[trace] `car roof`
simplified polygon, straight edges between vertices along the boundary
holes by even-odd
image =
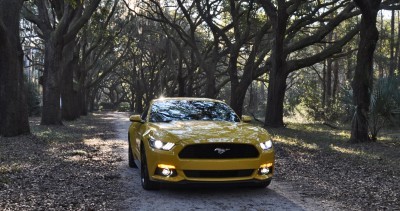
[[[165,101],[174,100],[181,101],[179,100],[196,101],[206,101],[215,102],[219,102],[226,103],[220,100],[208,98],[192,97],[162,97],[160,98],[151,100],[153,101],[151,102]]]

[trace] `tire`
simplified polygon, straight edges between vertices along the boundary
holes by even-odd
[[[148,190],[155,190],[159,189],[159,183],[155,182],[150,180],[148,171],[146,155],[143,146],[141,146],[141,182],[143,189]]]
[[[257,186],[255,187],[261,188],[265,188],[269,186],[271,182],[271,179],[269,180],[254,184]]]
[[[139,167],[135,164],[134,160],[134,157],[132,151],[131,143],[130,142],[130,137],[128,133],[128,145],[129,143],[128,152],[128,161],[129,167],[133,168],[137,168]]]

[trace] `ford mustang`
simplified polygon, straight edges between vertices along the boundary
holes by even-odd
[[[128,134],[129,144],[128,154],[129,158],[129,167],[140,168],[141,182],[144,189],[149,190],[158,189],[160,183],[225,183],[248,182],[264,188],[270,184],[274,170],[274,150],[270,134],[263,128],[248,124],[252,118],[246,115],[241,118],[224,102],[212,99],[200,98],[161,98],[152,100],[142,115],[134,115],[130,116],[131,123]]]

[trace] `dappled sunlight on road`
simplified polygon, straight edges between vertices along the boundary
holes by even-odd
[[[346,154],[353,155],[361,156],[366,158],[373,159],[379,159],[379,156],[369,153],[359,149],[351,149],[350,147],[348,148],[337,146],[333,144],[331,144],[330,147],[330,149],[334,150],[334,151]]]
[[[275,136],[273,140],[276,142],[287,145],[296,146],[302,147],[307,149],[316,150],[320,149],[317,144],[313,143],[310,144],[308,143],[303,142],[297,139],[287,138],[280,136]]]

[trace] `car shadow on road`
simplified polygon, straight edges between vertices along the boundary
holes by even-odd
[[[142,189],[140,182],[140,177],[138,169],[122,168],[123,173],[124,187],[126,188],[125,193],[132,193],[126,196],[125,203],[120,207],[124,210],[213,210],[305,210],[302,206],[284,196],[270,187],[266,188],[250,187],[245,184],[195,184],[169,185],[163,184],[159,190],[149,191]]]

